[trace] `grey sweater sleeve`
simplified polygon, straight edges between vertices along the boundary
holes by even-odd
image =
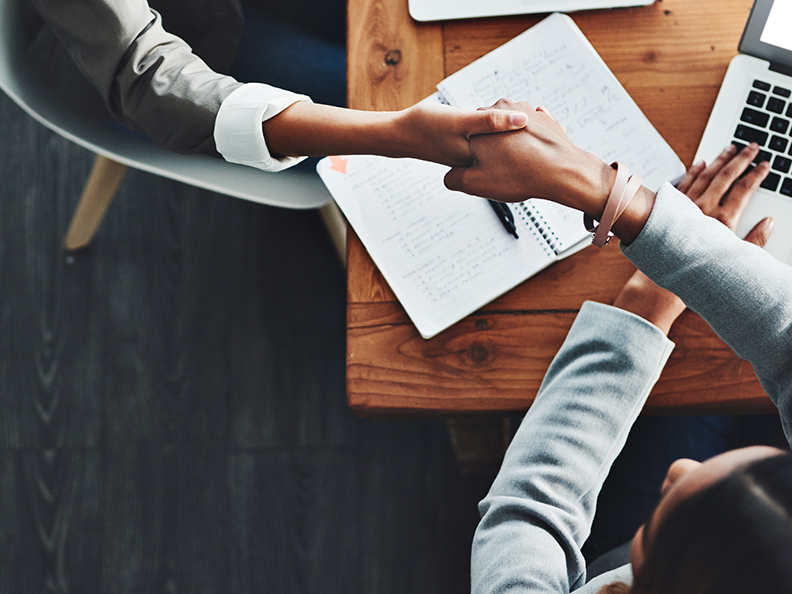
[[[652,280],[675,293],[693,310],[697,312],[738,355],[752,364],[763,387],[778,408],[787,439],[792,442],[792,269],[756,246],[739,239],[721,223],[705,215],[686,197],[668,183],[659,190],[653,212],[637,239],[622,251]]]
[[[113,116],[130,127],[143,131],[155,142],[177,152],[187,153],[200,152],[216,154],[213,132],[216,115],[224,99],[241,85],[232,78],[216,73],[194,54],[185,42],[164,30],[159,15],[149,7],[145,0],[80,0],[69,2],[58,0],[33,0],[38,11],[70,54],[77,66],[99,91]]]
[[[585,562],[579,549],[588,536],[598,494],[615,458],[622,448],[631,427],[674,346],[660,330],[640,317],[613,307],[586,302],[547,373],[534,403],[527,414],[506,454],[503,465],[487,496],[479,505],[482,518],[474,537],[471,569],[472,591],[477,594],[501,592],[567,592],[585,583]]]

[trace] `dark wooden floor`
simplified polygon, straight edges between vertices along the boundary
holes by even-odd
[[[0,537],[0,593],[97,592],[274,593],[457,593],[467,591],[470,540],[477,520],[476,503],[485,493],[492,476],[464,477],[458,473],[445,426],[439,421],[382,422],[355,418],[346,408],[344,377],[344,274],[316,213],[279,210],[214,194],[134,171],[128,176],[90,250],[70,258],[59,246],[94,156],[42,128],[0,94]]]

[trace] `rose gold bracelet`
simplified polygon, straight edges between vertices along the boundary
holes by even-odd
[[[614,162],[611,166],[617,170],[617,176],[606,203],[600,224],[595,226],[590,216],[584,214],[584,223],[588,231],[594,233],[592,244],[600,248],[608,244],[613,235],[611,229],[613,225],[623,213],[640,188],[643,180],[637,176],[629,176],[629,167],[619,162]]]

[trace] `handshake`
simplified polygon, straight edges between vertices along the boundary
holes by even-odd
[[[451,189],[505,202],[518,202],[530,197],[549,199],[585,212],[592,193],[608,195],[616,173],[597,157],[578,148],[567,137],[563,126],[542,106],[535,109],[526,102],[515,103],[505,98],[490,107],[481,109],[479,113],[488,114],[495,123],[498,111],[509,110],[511,121],[520,121],[519,116],[525,116],[524,125],[516,130],[486,134],[471,134],[468,139],[472,164],[467,167],[454,167],[445,178],[446,186]]]
[[[422,103],[394,115],[395,137],[404,139],[396,144],[397,150],[382,149],[389,143],[380,144],[379,154],[395,157],[412,157],[453,166],[444,179],[449,189],[504,202],[518,202],[530,198],[544,198],[581,211],[599,221],[617,173],[599,158],[575,146],[567,137],[564,127],[543,107],[534,108],[527,103],[502,99],[490,107],[467,111],[441,105]],[[642,226],[636,227],[635,214],[649,215],[654,196],[642,188],[634,205],[642,205],[638,211],[633,207],[622,216],[623,221],[634,221],[624,230],[627,242],[636,236]]]

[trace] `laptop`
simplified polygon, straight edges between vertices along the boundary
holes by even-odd
[[[696,155],[694,162],[702,159],[710,164],[729,142],[741,147],[754,140],[762,147],[755,161],[771,160],[771,171],[747,207],[739,222],[736,232],[741,238],[758,222],[766,216],[774,216],[776,226],[765,249],[781,261],[792,264],[792,0],[755,0],[739,46],[739,54],[731,61]]]
[[[655,0],[486,0],[408,0],[409,13],[416,21],[431,21],[485,17],[534,13],[567,12],[595,9],[632,6],[640,6],[652,4]]]

